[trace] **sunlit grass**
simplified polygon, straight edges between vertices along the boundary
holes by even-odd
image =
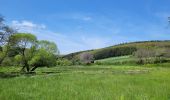
[[[28,76],[22,75],[17,77],[9,78],[0,78],[0,100],[166,100],[170,99],[170,68],[166,67],[156,67],[134,66],[101,66],[93,65],[91,66],[73,66],[63,67],[41,68],[37,68],[37,75]],[[56,73],[41,73],[43,72],[58,72]],[[6,66],[3,70],[5,71]],[[15,70],[10,70],[13,71]]]

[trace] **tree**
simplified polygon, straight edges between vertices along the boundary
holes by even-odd
[[[137,50],[134,54],[137,59],[138,59],[138,63],[140,64],[151,63],[159,63],[166,62],[166,59],[164,58],[168,58],[170,54],[169,51],[169,49],[164,47],[160,48],[161,47],[157,48],[147,49],[142,48],[144,49],[141,48]]]
[[[35,49],[35,47],[37,40],[36,36],[32,35],[34,34],[24,33],[18,33],[11,36],[12,43],[12,46],[17,47],[21,48],[20,49],[20,54],[22,57],[22,62],[21,60],[22,64],[23,67],[22,70],[23,71],[25,70],[25,67],[28,73],[30,70],[28,63],[29,59],[33,58],[30,56],[33,56],[33,53]]]
[[[8,54],[9,50],[11,46],[10,45],[11,39],[10,41],[10,36],[16,33],[16,31],[12,28],[4,24],[4,19],[1,15],[0,18],[0,46],[5,49],[1,49],[3,50],[0,52],[1,57],[0,55],[0,65],[2,63],[5,58]]]
[[[87,52],[83,52],[85,53],[80,54],[80,61],[84,63],[85,64],[89,64],[94,63],[94,56],[91,54]]]
[[[45,40],[40,40],[42,41],[38,41],[37,44],[37,50],[35,54],[31,60],[30,59],[29,65],[34,67],[30,70],[33,71],[36,69],[36,68],[44,66],[52,66],[56,65],[56,55],[60,54],[59,53],[59,51],[56,44],[53,42],[52,42]]]
[[[138,63],[141,64],[147,63],[153,61],[151,60],[155,57],[156,53],[155,50],[146,49],[142,48],[141,48],[137,50],[134,54],[137,59],[138,59]]]
[[[44,49],[39,49],[29,62],[29,65],[33,67],[31,70],[32,71],[34,71],[36,68],[45,66],[49,67],[50,66],[54,66],[56,63],[56,59],[55,55],[49,52],[48,52]]]

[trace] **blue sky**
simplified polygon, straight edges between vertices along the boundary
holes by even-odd
[[[21,32],[27,32],[35,34],[41,41],[43,39],[56,42],[61,53],[64,54],[84,50],[100,48],[120,43],[127,42],[149,40],[166,40],[170,39],[170,29],[168,25],[167,17],[170,16],[170,0],[0,0],[0,14],[4,16],[8,25],[17,29]]]

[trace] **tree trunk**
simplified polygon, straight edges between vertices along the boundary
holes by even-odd
[[[33,71],[37,68],[39,67],[36,66],[32,68],[31,71]]]
[[[30,71],[29,66],[26,59],[25,54],[25,49],[24,47],[22,51],[23,59],[23,68],[27,67],[26,68],[27,72],[29,72]]]
[[[21,70],[21,72],[27,72],[25,70],[25,66],[23,66]]]
[[[28,73],[30,69],[29,68],[29,67],[27,63],[26,66],[25,66],[27,70]]]

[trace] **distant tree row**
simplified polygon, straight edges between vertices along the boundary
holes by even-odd
[[[133,55],[137,58],[137,63],[140,64],[145,64],[152,63],[150,64],[156,63],[160,63],[167,62],[168,60],[169,57],[170,59],[170,51],[169,53],[170,49],[170,48],[164,47],[162,48],[146,48],[148,49],[144,48],[139,48],[136,52],[135,51]]]
[[[128,46],[130,47],[122,47],[108,48],[105,49],[100,51],[96,51],[94,54],[94,57],[96,60],[101,59],[112,57],[121,56],[127,55],[131,55],[133,52],[137,50],[136,47],[132,47]]]

